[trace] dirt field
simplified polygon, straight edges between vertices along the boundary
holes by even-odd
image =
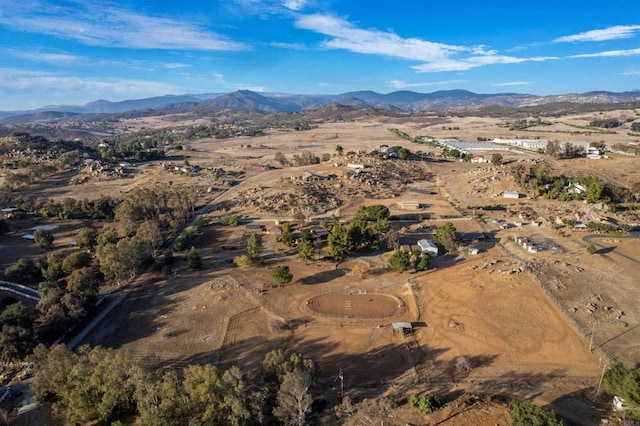
[[[625,134],[569,133],[573,127],[560,123],[519,132],[508,131],[501,119],[465,117],[432,117],[428,120],[372,120],[350,123],[328,123],[304,132],[269,131],[265,137],[192,141],[184,146],[190,162],[205,168],[222,168],[238,181],[226,186],[208,177],[178,177],[157,166],[150,166],[130,179],[101,184],[34,188],[39,195],[58,197],[126,193],[137,186],[172,180],[176,184],[215,189],[201,200],[212,203],[204,211],[212,223],[195,242],[206,268],[190,273],[180,259],[172,277],[149,274],[140,279],[130,294],[90,336],[89,343],[123,348],[143,363],[180,367],[197,361],[253,369],[267,351],[276,348],[301,352],[319,363],[322,397],[336,402],[336,377],[342,368],[348,394],[357,399],[432,390],[453,400],[466,392],[532,399],[571,418],[597,384],[602,365],[616,358],[630,364],[640,362],[640,301],[637,276],[640,271],[640,240],[636,237],[590,236],[567,228],[562,237],[550,225],[559,217],[602,213],[582,204],[530,199],[504,200],[501,192],[516,189],[507,167],[437,160],[411,162],[372,160],[362,155],[382,144],[437,151],[396,137],[387,129],[396,127],[412,136],[455,137],[466,139],[523,136],[616,143],[630,140]],[[482,234],[482,238],[465,242],[481,249],[478,255],[467,254],[466,246],[457,254],[437,258],[431,272],[399,274],[386,269],[387,251],[352,257],[338,264],[319,260],[306,263],[295,259],[295,252],[275,242],[275,237],[264,233],[265,265],[241,270],[228,261],[245,252],[247,229],[217,225],[220,215],[231,212],[266,226],[298,216],[295,226],[302,227],[304,218],[337,216],[347,220],[361,204],[386,204],[395,220],[393,228],[403,232],[402,243],[411,246],[435,227],[450,219],[461,234]],[[610,159],[550,161],[550,168],[570,174],[588,172],[624,185],[639,181],[635,158],[613,155]],[[452,409],[434,418],[440,424],[505,423],[505,406],[493,400],[468,410]],[[314,166],[281,167],[273,158],[278,151],[290,158],[304,150],[332,155],[330,160]],[[294,276],[293,284],[274,288],[269,269],[276,265],[289,265]],[[556,248],[530,254],[514,242],[516,236],[526,236]],[[372,182],[354,180],[349,163],[369,162]],[[299,178],[305,171],[337,175],[334,181],[303,183]],[[411,321],[415,328],[410,337],[392,330],[392,321]],[[580,424],[598,424],[589,407],[572,419]],[[505,154],[506,161],[532,162],[536,154]],[[354,153],[348,160],[334,156],[336,144]],[[369,267],[362,279],[351,273],[357,261]],[[585,125],[592,117],[562,118],[569,124]],[[417,210],[402,209],[398,202],[420,202]],[[589,241],[600,249],[594,256],[585,253]],[[62,244],[70,237],[62,233],[56,239]],[[318,259],[326,255],[326,248],[318,247]],[[498,223],[513,224],[504,230]],[[542,226],[531,224],[540,217]]]

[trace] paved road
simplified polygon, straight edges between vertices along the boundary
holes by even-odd
[[[37,291],[33,289],[20,284],[15,283],[6,281],[0,281],[0,291],[5,291],[11,293],[16,294],[24,298],[36,301],[36,302],[40,300],[40,295]]]

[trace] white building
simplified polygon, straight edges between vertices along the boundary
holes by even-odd
[[[438,253],[438,248],[432,240],[422,239],[417,242],[418,245],[421,249],[423,253],[428,253],[433,257],[437,257]]]

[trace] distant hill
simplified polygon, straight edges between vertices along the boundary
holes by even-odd
[[[53,121],[73,117],[73,114],[109,114],[148,110],[198,111],[223,110],[235,110],[262,113],[299,112],[336,103],[346,106],[400,112],[443,111],[465,111],[481,109],[489,107],[508,107],[513,108],[539,106],[549,104],[608,104],[640,102],[640,91],[616,92],[597,91],[580,94],[575,93],[546,96],[513,93],[479,94],[465,90],[451,90],[422,93],[410,91],[398,91],[386,94],[381,94],[371,91],[359,91],[333,95],[313,95],[270,93],[259,93],[247,90],[223,94],[212,93],[206,94],[168,95],[149,98],[116,102],[100,100],[80,106],[51,106],[29,111],[0,112],[0,123],[19,123],[35,121]]]

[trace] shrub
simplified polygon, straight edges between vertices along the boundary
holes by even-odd
[[[281,284],[287,284],[291,282],[293,277],[292,273],[290,271],[288,266],[281,266],[283,265],[274,267],[271,273],[272,277],[276,283]]]

